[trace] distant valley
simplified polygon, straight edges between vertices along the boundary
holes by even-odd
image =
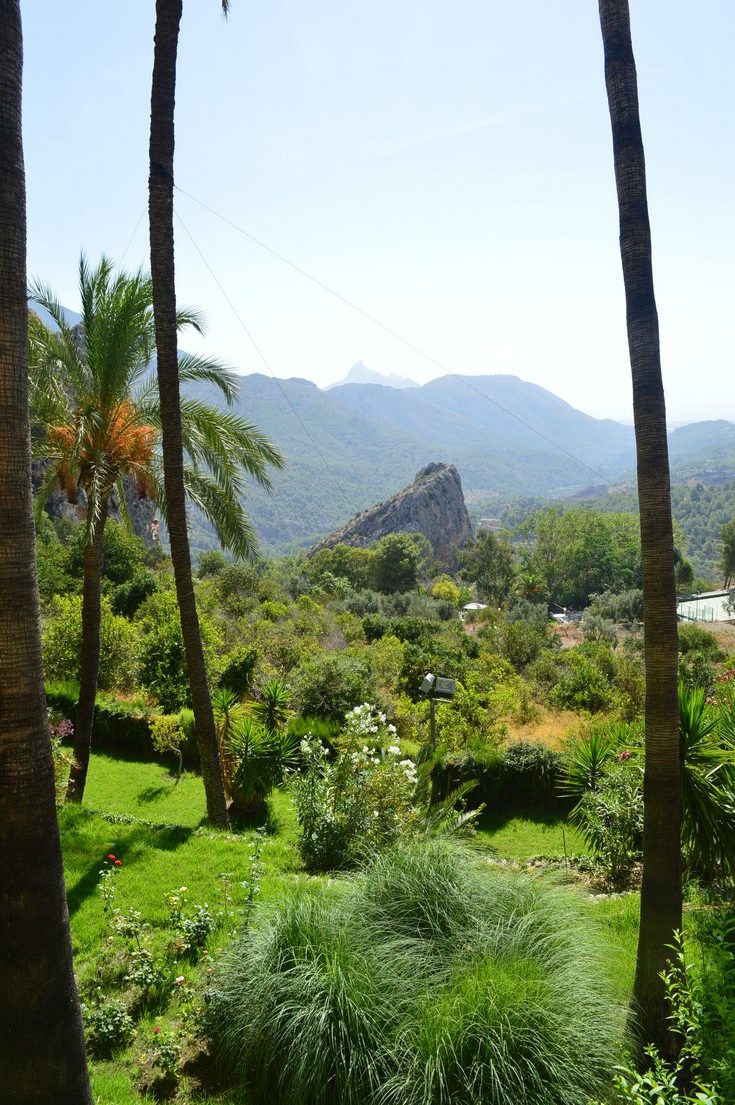
[[[238,410],[277,443],[287,457],[287,469],[274,475],[274,491],[270,496],[252,487],[248,508],[266,552],[279,552],[308,545],[342,525],[355,513],[389,496],[408,483],[423,464],[436,460],[457,465],[471,514],[476,519],[517,497],[563,498],[618,489],[629,492],[636,482],[633,427],[590,417],[543,388],[508,375],[473,377],[443,376],[422,386],[400,387],[376,383],[346,383],[323,390],[303,379],[279,380],[256,374],[242,377]],[[721,420],[681,426],[670,434],[672,478],[718,484],[735,478],[735,424]],[[195,545],[206,535],[195,534]]]
[[[458,468],[471,519],[514,517],[520,500],[589,502],[599,509],[635,509],[635,456],[633,427],[584,414],[546,389],[511,375],[463,376],[445,375],[420,386],[405,377],[378,373],[358,361],[341,382],[324,389],[297,377],[284,380],[256,374],[241,377],[237,411],[276,442],[288,460],[285,470],[274,474],[272,495],[250,486],[247,508],[265,553],[275,554],[309,546],[343,525],[358,512],[388,497],[412,481],[417,471],[432,460],[453,464]],[[720,519],[735,516],[735,423],[713,419],[674,428],[669,437],[675,515],[679,512],[685,532],[695,534],[692,553],[700,571],[710,570],[716,561]],[[192,546],[199,550],[215,546],[216,540],[206,521],[192,516]],[[696,515],[709,504],[713,513],[709,527]],[[202,387],[199,393],[216,402],[218,396]],[[69,322],[75,325],[81,316],[67,310]],[[712,489],[702,496],[696,489],[699,485]]]

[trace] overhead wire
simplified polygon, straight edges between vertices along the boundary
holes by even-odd
[[[250,342],[267,371],[277,385],[285,401],[304,432],[316,454],[327,472],[330,468],[327,459],[297,410],[279,378],[274,373],[262,350],[232,301],[177,209],[175,209],[175,215],[190,241]],[[334,482],[351,515],[357,513],[354,503],[351,503],[339,480],[332,471]]]
[[[119,260],[119,265],[123,262],[137,233],[146,212],[146,208],[144,207],[132,233],[125,247]]]
[[[176,190],[263,250],[267,252],[357,313],[449,376],[454,378],[579,466],[585,469],[598,479],[612,487],[611,481],[603,474],[576,456],[555,440],[479,388],[464,376],[456,373],[432,355],[333,288],[284,255],[195,196],[175,184]]]

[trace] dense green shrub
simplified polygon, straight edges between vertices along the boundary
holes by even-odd
[[[111,606],[114,613],[130,618],[134,615],[146,599],[157,590],[159,585],[156,577],[149,569],[138,569],[131,578],[120,584],[113,590],[111,598]]]
[[[296,890],[276,910],[258,910],[252,928],[225,953],[211,1007],[210,1026],[213,1046],[247,1081],[248,1100],[296,1105],[477,1105],[583,1105],[608,1087],[618,1043],[619,1015],[608,994],[594,932],[570,895],[487,866],[469,854],[438,841],[425,841],[391,850],[348,887],[321,887],[318,896]]]
[[[605,592],[598,594],[590,594],[589,612],[615,623],[625,623],[632,624],[643,620],[643,592],[639,588],[619,593]]]
[[[441,749],[434,771],[434,786],[437,796],[444,796],[454,787],[475,780],[477,786],[468,794],[471,805],[483,804],[494,812],[511,812],[533,808],[558,808],[560,813],[569,808],[568,802],[558,796],[558,785],[562,764],[561,753],[531,742],[518,741],[510,744],[504,749],[491,746],[460,752],[447,752]]]
[[[49,680],[79,679],[82,638],[82,601],[79,595],[56,596],[51,605],[49,616],[44,625],[42,637],[44,671]],[[108,601],[103,598],[101,607],[99,689],[115,688],[124,691],[133,690],[137,684],[142,647],[140,629],[125,618],[113,614]]]
[[[377,693],[375,672],[367,654],[357,655],[346,653],[324,653],[302,663],[293,674],[294,700],[302,714],[330,719],[341,723],[349,710],[366,701],[374,701]]]
[[[681,655],[695,652],[700,653],[717,662],[723,659],[724,655],[714,634],[695,623],[685,623],[679,623],[678,630],[679,650]]]
[[[335,606],[336,609],[354,614],[361,617],[377,614],[380,612],[381,608],[380,596],[375,592],[369,589],[361,589]]]
[[[184,647],[177,602],[174,591],[161,591],[152,595],[139,610],[137,620],[143,631],[143,641],[140,660],[140,682],[158,701],[165,713],[175,713],[183,707],[191,705]],[[200,611],[199,617],[200,629],[206,659],[211,667],[218,640],[218,634],[211,620]]]
[[[234,614],[241,614],[250,608],[258,594],[261,581],[256,569],[250,565],[237,563],[228,563],[214,576],[214,589],[219,601],[227,612]]]
[[[598,784],[586,792],[570,816],[570,820],[581,833],[609,879],[615,884],[624,884],[628,879],[632,868],[642,857],[643,809],[642,779],[638,768],[623,762],[609,767],[602,775]]]
[[[700,651],[690,651],[679,656],[678,669],[678,681],[689,690],[701,689],[708,693],[712,690],[716,677],[716,667],[709,655]]]
[[[81,575],[74,575],[69,570],[69,552],[65,543],[60,539],[57,529],[45,512],[36,522],[36,556],[38,585],[41,602],[43,606],[50,604],[56,595],[79,592],[81,588]]]
[[[124,1002],[116,998],[98,1006],[82,1005],[82,1010],[87,1046],[91,1055],[100,1058],[109,1058],[114,1052],[127,1044],[134,1033],[134,1023]]]
[[[428,543],[422,533],[391,533],[379,539],[372,548],[373,555],[370,564],[370,572],[371,584],[376,591],[386,594],[410,590],[416,585],[422,559],[426,554]]]
[[[152,739],[152,726],[159,715],[155,709],[138,700],[129,701],[109,693],[99,692],[96,699],[93,733],[93,744],[95,748],[127,753],[147,759],[155,759],[155,752]],[[74,721],[79,691],[78,683],[70,680],[46,684],[46,697],[48,706],[58,711],[61,715]],[[181,747],[184,763],[188,766],[197,767],[199,762],[192,712],[185,708],[174,716],[176,725],[183,731],[185,738]]]
[[[240,646],[223,659],[219,685],[235,694],[239,698],[245,697],[251,690],[258,658],[258,650],[254,647]]]
[[[590,643],[557,653],[543,653],[530,667],[529,674],[536,685],[538,695],[548,694],[550,701],[558,707],[593,713],[614,707],[620,701],[615,687],[619,666],[610,646],[600,643]]]
[[[582,628],[585,642],[605,643],[613,647],[617,641],[617,631],[614,623],[610,620],[596,614],[588,612],[583,619]]]
[[[197,574],[198,578],[203,579],[219,575],[228,566],[228,561],[223,552],[218,549],[211,549],[200,553],[197,562]]]

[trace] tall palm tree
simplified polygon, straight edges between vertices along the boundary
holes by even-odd
[[[225,827],[227,819],[215,723],[208,684],[194,591],[186,517],[177,343],[173,210],[174,114],[177,50],[183,0],[157,0],[151,103],[149,202],[150,250],[158,364],[158,379],[163,428],[162,439],[165,493],[168,506],[169,537],[198,745],[207,787],[208,818],[215,824]],[[229,0],[222,0],[222,10],[227,15]],[[208,774],[218,782],[207,785]]]
[[[91,1105],[80,1010],[73,974],[69,926],[56,815],[54,779],[41,670],[40,632],[30,475],[31,468],[28,426],[25,184],[21,128],[22,33],[19,0],[0,0],[0,337],[0,648],[0,996],[0,1100],[39,1105],[52,1099],[60,1105]]]
[[[48,312],[58,330],[52,332],[36,320],[32,328],[30,365],[35,453],[48,463],[38,500],[40,510],[51,489],[61,483],[71,501],[78,502],[86,517],[87,536],[83,566],[81,678],[75,728],[74,757],[66,798],[82,801],[88,768],[100,655],[101,579],[105,524],[113,494],[126,516],[124,477],[133,478],[140,492],[154,496],[165,519],[170,517],[157,447],[163,419],[154,372],[150,366],[155,344],[151,280],[142,273],[115,273],[111,262],[104,257],[93,270],[82,256],[78,270],[83,319],[78,327],[70,327],[60,304],[49,290],[37,284],[31,290],[32,299]],[[182,401],[182,447],[187,459],[181,469],[186,494],[211,519],[222,544],[240,556],[252,555],[256,540],[241,506],[243,474],[247,473],[268,488],[267,466],[283,464],[279,452],[251,425],[235,415],[186,396]],[[204,382],[216,386],[229,404],[237,394],[234,377],[214,360],[182,355],[178,369],[182,380]],[[212,762],[203,755],[203,772],[208,804],[217,805],[217,783]],[[199,325],[193,312],[178,312],[176,326]]]
[[[669,1011],[661,974],[671,958],[675,932],[682,927],[682,899],[680,834],[681,796],[679,753],[679,708],[677,690],[677,640],[676,595],[665,406],[660,360],[658,320],[654,294],[644,152],[638,106],[637,82],[627,0],[600,0],[599,6],[605,61],[605,76],[612,132],[620,228],[620,244],[626,300],[628,343],[632,374],[643,575],[645,683],[646,687],[643,870],[638,951],[633,996],[633,1025],[639,1045],[654,1043],[666,1057],[674,1058],[678,1042],[668,1019]]]

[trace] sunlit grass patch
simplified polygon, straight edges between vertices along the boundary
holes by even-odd
[[[588,854],[589,850],[583,838],[565,818],[555,814],[527,816],[509,816],[505,814],[496,814],[491,810],[485,810],[478,823],[478,840],[500,858],[524,860],[537,856],[552,856],[559,857]]]

